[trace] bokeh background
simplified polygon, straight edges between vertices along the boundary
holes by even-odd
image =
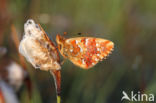
[[[108,39],[114,42],[115,46],[114,50],[110,56],[89,70],[84,70],[74,65],[68,60],[66,60],[62,67],[62,90],[61,94],[62,98],[62,103],[121,103],[122,92],[124,91],[130,95],[131,91],[145,93],[151,93],[156,95],[156,30],[156,0],[0,0],[0,47],[6,48],[3,54],[4,50],[1,50],[0,63],[0,69],[5,69],[9,64],[9,59],[19,64],[28,74],[31,84],[31,89],[27,87],[25,81],[18,90],[13,90],[18,99],[19,103],[56,103],[56,98],[55,87],[53,79],[49,72],[46,72],[34,69],[31,64],[22,59],[18,52],[18,48],[19,40],[21,40],[24,30],[24,24],[29,18],[33,19],[43,27],[53,42],[55,42],[55,38],[56,34],[63,34],[63,32],[67,32],[66,38],[82,36],[87,36],[98,37]],[[1,81],[3,81],[2,75],[8,75],[3,72],[1,73]],[[126,103],[131,103],[128,101],[122,101]],[[5,79],[6,84],[10,85]],[[16,74],[12,73],[13,77]],[[80,36],[79,33],[83,33]],[[7,99],[9,99],[8,95]]]

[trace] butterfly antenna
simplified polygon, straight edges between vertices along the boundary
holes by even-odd
[[[83,34],[80,32],[76,34],[81,35]]]
[[[86,36],[87,35],[88,37],[88,33],[84,33],[80,32],[76,34],[79,36]]]
[[[65,59],[63,59],[63,62],[62,60],[60,64],[63,65],[65,61]]]

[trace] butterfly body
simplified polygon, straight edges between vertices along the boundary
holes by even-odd
[[[114,46],[113,42],[110,41],[105,39],[90,37],[81,37],[65,39],[65,38],[59,35],[57,35],[56,39],[58,46],[58,48],[60,52],[64,57],[69,59],[74,64],[84,69],[88,69],[92,67],[98,63],[98,62],[104,60],[102,59],[107,57],[106,56],[112,51]]]

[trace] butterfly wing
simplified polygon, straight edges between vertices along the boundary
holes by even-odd
[[[94,66],[100,61],[108,56],[109,53],[113,50],[114,44],[114,43],[108,40],[99,38],[87,37],[76,37],[78,38],[74,38],[66,39],[64,44],[64,48],[61,54],[65,55],[71,62],[80,67],[84,69],[88,69]]]

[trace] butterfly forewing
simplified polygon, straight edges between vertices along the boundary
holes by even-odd
[[[98,63],[100,61],[108,56],[108,55],[112,50],[114,46],[113,42],[110,41],[105,39],[90,37],[79,37],[75,38],[65,39],[66,40],[62,41],[62,45],[63,45],[62,49],[60,49],[61,54],[66,57],[72,62],[76,65],[82,68],[87,69],[91,68],[92,67]]]

